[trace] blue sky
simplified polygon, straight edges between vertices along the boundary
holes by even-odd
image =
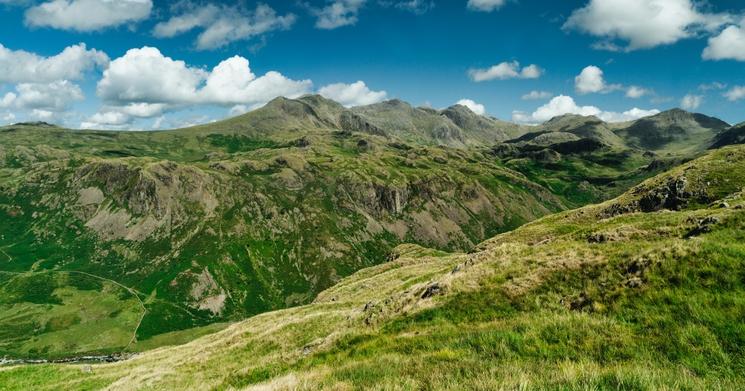
[[[565,1],[510,0],[359,0],[231,2],[206,1],[96,0],[0,0],[0,124],[39,119],[75,127],[126,129],[168,128],[215,120],[256,108],[277,95],[295,96],[319,92],[349,106],[396,98],[441,109],[460,101],[477,112],[507,120],[536,123],[562,113],[594,114],[611,121],[627,120],[678,106],[736,123],[745,120],[745,6],[741,1],[641,0],[587,0]]]

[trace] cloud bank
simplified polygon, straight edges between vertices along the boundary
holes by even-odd
[[[585,116],[595,116],[607,122],[623,122],[633,120],[660,113],[660,111],[655,109],[649,110],[634,108],[621,113],[609,111],[604,111],[597,107],[593,106],[579,106],[571,96],[559,95],[546,104],[538,108],[531,114],[518,111],[513,112],[513,121],[520,123],[537,124],[545,122],[555,117],[567,114],[573,114]]]
[[[367,105],[377,103],[387,98],[387,91],[371,91],[363,81],[358,81],[351,84],[338,83],[325,86],[319,90],[319,94],[329,99],[331,99],[347,107]]]

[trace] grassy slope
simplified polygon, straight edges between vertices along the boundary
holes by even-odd
[[[740,389],[745,388],[745,325],[745,229],[745,147],[717,150],[704,157],[651,180],[614,201],[554,215],[486,241],[472,254],[448,254],[413,246],[400,246],[395,261],[358,272],[320,295],[312,305],[263,314],[185,345],[152,351],[130,361],[107,365],[93,365],[91,373],[81,373],[79,367],[60,364],[0,369],[0,382],[9,389],[110,388],[122,389],[249,388],[256,386],[278,389],[423,389]],[[685,176],[689,197],[682,210],[620,214],[611,213],[679,182]],[[719,200],[709,207],[700,202]]]
[[[28,356],[62,357],[67,355],[93,352],[104,353],[121,351],[133,343],[137,327],[144,314],[145,309],[135,294],[112,282],[80,273],[54,272],[26,273],[21,274],[0,272],[0,341],[0,356]]]

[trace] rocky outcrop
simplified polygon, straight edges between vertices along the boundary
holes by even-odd
[[[449,126],[449,124],[442,124],[432,129],[431,134],[434,139],[449,141],[456,140],[460,142],[464,142],[465,140],[461,131],[461,130],[453,126]]]
[[[78,204],[84,208],[82,216],[87,220],[86,225],[97,233],[105,240],[115,240],[120,239],[142,241],[163,226],[171,230],[199,216],[210,216],[218,205],[218,200],[214,193],[212,177],[194,167],[184,167],[168,161],[154,163],[143,166],[131,164],[125,161],[113,161],[107,160],[88,163],[77,169],[73,176],[73,183],[79,187]]]
[[[375,194],[375,209],[387,211],[389,213],[394,215],[402,213],[407,204],[409,196],[408,189],[402,189],[376,184],[373,186]]]
[[[670,210],[682,210],[692,202],[707,203],[711,202],[705,189],[690,186],[688,179],[684,176],[670,178],[665,182],[653,187],[641,185],[629,191],[633,198],[624,202],[618,202],[606,208],[602,214],[606,217],[610,217],[628,213],[641,212],[648,213],[665,209]]]
[[[386,132],[371,123],[361,116],[350,111],[346,111],[341,114],[339,121],[339,125],[342,130],[353,132],[357,132],[377,135],[386,136]]]
[[[669,180],[666,185],[660,188],[652,189],[644,192],[638,202],[639,209],[644,212],[648,212],[657,211],[663,209],[678,210],[684,207],[696,194],[687,188],[688,182],[685,177],[680,177]]]

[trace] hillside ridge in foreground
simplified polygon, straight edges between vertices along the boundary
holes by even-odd
[[[744,370],[745,254],[745,146],[722,148],[642,183],[620,197],[604,203],[550,216],[486,241],[470,254],[450,254],[411,245],[398,246],[390,262],[360,271],[320,294],[310,305],[262,314],[182,346],[152,350],[126,362],[93,366],[81,372],[81,366],[47,365],[0,369],[0,383],[11,389],[107,388],[112,389],[183,389],[195,387],[221,389],[519,389],[742,389],[745,384]]]

